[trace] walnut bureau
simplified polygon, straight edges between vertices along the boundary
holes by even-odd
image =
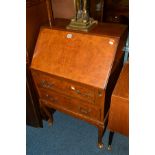
[[[111,25],[116,29],[111,31],[107,25],[99,25],[101,28],[97,27],[89,33],[83,33],[75,31],[69,31],[62,28],[61,29],[55,28],[50,29],[45,27],[41,28],[36,45],[31,65],[31,71],[39,97],[40,107],[46,109],[45,107],[49,107],[70,115],[74,117],[85,121],[91,124],[96,126],[98,129],[98,144],[99,148],[103,148],[102,138],[105,127],[105,123],[107,122],[109,107],[106,102],[106,96],[109,79],[114,79],[110,77],[112,74],[115,78],[115,70],[117,70],[119,62],[123,59],[123,54],[122,49],[125,42],[125,38],[127,30],[126,26],[122,25]],[[101,29],[102,33],[97,33],[98,29],[100,29]],[[104,26],[107,30],[104,35]]]

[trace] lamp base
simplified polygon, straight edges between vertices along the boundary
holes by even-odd
[[[75,30],[87,32],[91,30],[96,24],[97,26],[98,21],[94,20],[95,19],[89,18],[90,19],[86,22],[83,22],[82,18],[79,19],[75,21],[71,21],[70,24],[65,28],[68,29]]]

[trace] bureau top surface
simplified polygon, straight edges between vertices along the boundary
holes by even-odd
[[[123,34],[128,32],[128,27],[126,25],[113,23],[98,23],[94,28],[89,31],[89,34],[95,34],[107,36],[119,37],[119,38],[123,36]],[[62,29],[65,30],[67,25],[71,22],[70,21],[69,19],[65,19],[55,18],[54,22],[52,26],[55,29],[60,29],[58,30]]]
[[[39,70],[50,74],[68,79],[89,85],[95,87],[104,89],[106,87],[114,59],[118,44],[119,40],[118,38],[105,36],[100,36],[80,33],[63,30],[57,30],[45,28],[42,28],[39,34],[34,53],[31,66],[32,69]]]

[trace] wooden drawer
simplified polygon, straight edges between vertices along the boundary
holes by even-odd
[[[39,88],[45,88],[49,90],[54,90],[54,91],[62,93],[67,95],[70,96],[78,98],[88,102],[95,103],[95,92],[94,88],[88,86],[82,85],[69,81],[64,80],[57,78],[56,78],[49,76],[48,75],[41,72],[36,72],[33,71],[32,73],[35,78],[36,83]]]
[[[85,116],[91,118],[95,120],[100,120],[101,116],[100,117],[101,114],[100,109],[90,106],[87,105],[83,102],[79,102],[79,101],[72,98],[71,100],[71,104],[74,104],[76,107],[76,112],[83,116]]]
[[[40,95],[41,99],[46,106],[49,106],[55,109],[65,111],[63,110],[73,113],[75,113],[84,117],[96,120],[100,120],[100,109],[90,106],[89,106],[85,103],[79,100],[75,99],[71,97],[68,97],[64,95],[61,95],[51,91],[49,92],[46,91],[42,89],[40,89]]]

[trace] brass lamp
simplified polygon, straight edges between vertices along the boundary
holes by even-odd
[[[88,10],[88,0],[74,0],[74,4],[75,10],[76,11],[75,16],[71,19],[70,24],[65,28],[73,30],[78,30],[87,32],[97,24],[98,22],[92,18],[89,17]]]

